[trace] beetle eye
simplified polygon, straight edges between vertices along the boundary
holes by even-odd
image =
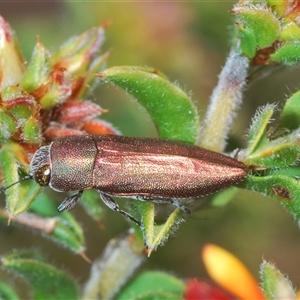
[[[35,181],[41,186],[48,186],[49,184],[50,179],[51,175],[50,166],[48,165],[43,165],[45,166],[41,167],[38,169],[37,170],[34,177]]]

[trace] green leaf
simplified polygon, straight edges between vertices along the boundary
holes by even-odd
[[[41,191],[41,187],[31,180],[27,180],[21,184],[16,184],[11,187],[5,191],[6,197],[6,204],[8,212],[11,218],[18,215],[26,210],[35,199],[40,192]],[[3,172],[4,176],[4,185],[8,186],[18,181],[19,181],[18,171],[19,167],[19,163],[16,158],[13,151],[9,144],[7,144],[1,148],[0,153],[0,166]]]
[[[99,75],[102,79],[115,85],[123,89],[138,100],[138,102],[144,106],[154,122],[161,138],[171,139],[183,141],[195,144],[198,135],[199,123],[197,112],[195,107],[188,95],[177,86],[170,82],[155,69],[130,66],[121,66],[119,67],[113,67],[105,70]]]
[[[282,45],[276,52],[270,55],[270,57],[272,61],[282,63],[288,66],[293,66],[299,64],[300,60],[300,44],[299,42],[293,43],[295,42],[288,42]]]
[[[292,213],[296,220],[300,222],[300,182],[294,178],[292,178],[289,176],[280,174],[271,174],[268,176],[254,176],[248,175],[242,184],[245,188],[262,193],[275,199],[282,205],[291,213]]]
[[[36,198],[42,190],[41,186],[40,186],[33,181],[27,181],[19,185],[18,192],[18,198],[13,198],[14,192],[10,193],[10,189],[6,190],[7,199],[6,201],[7,205],[7,209],[11,217],[14,217],[22,213],[28,209],[31,204]]]
[[[1,259],[1,267],[5,269],[13,272],[21,277],[28,282],[33,292],[33,299],[45,299],[49,300],[68,299],[78,299],[77,285],[74,280],[58,269],[42,261],[40,255],[35,252],[27,251],[19,251],[11,254],[7,255]]]
[[[59,104],[63,103],[68,97],[69,95],[66,91],[65,87],[55,82],[52,82],[52,85],[48,87],[48,91],[40,98],[39,102],[42,108],[48,110]]]
[[[291,166],[287,168],[277,168],[269,169],[268,171],[268,175],[283,175],[291,177],[299,178],[300,171],[300,167],[295,166]]]
[[[0,299],[3,300],[17,300],[21,299],[19,297],[14,290],[10,286],[3,282],[0,282]]]
[[[117,300],[148,300],[163,299],[182,300],[185,288],[184,282],[175,277],[163,272],[145,272],[139,276],[132,282],[118,295]]]
[[[283,275],[274,265],[266,261],[263,261],[260,267],[260,273],[262,284],[263,292],[267,299],[297,299],[296,294],[288,278]]]
[[[76,253],[82,253],[85,248],[85,244],[83,231],[80,225],[72,215],[68,212],[64,212],[57,221],[54,230],[52,234],[53,239],[67,247]]]
[[[238,26],[239,33],[239,37],[241,42],[240,44],[241,52],[246,56],[250,58],[252,58],[255,56],[256,52],[256,45],[257,47],[255,35],[250,29],[250,31],[244,28],[242,27],[244,26]]]
[[[275,106],[273,105],[267,105],[258,111],[253,119],[249,132],[248,139],[249,139],[245,163],[249,165],[262,165],[272,167],[284,167],[292,165],[299,159],[300,149],[298,143],[298,135],[295,131],[276,139],[270,140],[267,135],[267,125],[274,112]],[[292,115],[286,113],[282,114],[287,117],[288,114],[291,119]]]
[[[275,41],[278,37],[280,33],[280,23],[276,16],[272,14],[269,10],[258,10],[252,13],[250,8],[248,11],[243,14],[242,18],[246,23],[248,27],[252,30],[256,37],[258,48],[265,48],[271,46]]]
[[[49,71],[49,67],[48,60],[49,54],[47,50],[39,40],[37,40],[31,59],[27,67],[21,82],[21,87],[25,90],[30,93],[34,91],[40,87],[45,81]]]
[[[257,151],[253,154],[247,158],[247,164],[253,165],[257,164],[272,167],[285,167],[289,166],[293,164],[299,159],[300,149],[298,145],[291,143],[282,143],[284,144],[279,143],[280,139],[277,141],[271,142],[264,147],[258,149],[261,151]]]
[[[142,222],[144,226],[144,230],[143,235],[144,235],[145,245],[149,248],[154,249],[150,246],[153,245],[155,226],[154,220],[155,214],[155,206],[153,201],[148,201],[142,202],[140,201],[135,204],[135,206],[139,211],[142,217]]]
[[[9,147],[9,145],[4,145],[0,150],[0,161],[2,172],[4,176],[4,186],[8,186],[15,182],[19,180],[18,171],[18,163],[15,157]],[[17,185],[16,185],[7,190],[8,191],[16,190]]]
[[[282,128],[287,129],[291,131],[300,128],[300,91],[294,93],[286,102],[284,107],[281,113],[279,121],[279,127]]]
[[[103,215],[103,208],[102,208],[100,199],[99,194],[96,190],[91,189],[89,190],[85,190],[82,195],[80,200],[80,204],[82,205],[85,210],[94,220],[99,221],[102,219]]]
[[[142,222],[144,226],[144,235],[145,243],[147,247],[149,256],[154,249],[166,240],[168,236],[174,229],[179,223],[183,221],[183,217],[181,216],[185,213],[181,209],[177,208],[170,214],[165,223],[161,225],[156,225],[154,220],[155,214],[155,205],[154,201],[148,201],[142,202],[140,201],[135,203],[135,207],[139,210],[142,217]]]
[[[300,29],[297,23],[291,20],[292,21],[288,21],[287,18],[282,26],[282,29],[280,35],[280,40],[291,41],[299,42],[300,38]]]
[[[30,117],[24,124],[23,129],[23,140],[28,143],[30,143],[39,144],[42,140],[41,126],[39,121],[34,117]]]
[[[269,122],[272,115],[273,115],[275,106],[273,105],[267,105],[264,107],[259,109],[256,114],[252,120],[252,123],[250,127],[248,135],[248,139],[247,156],[251,156],[256,150],[267,142],[267,126]]]
[[[236,187],[229,187],[231,188],[226,188],[225,190],[215,193],[213,197],[209,203],[207,203],[211,206],[216,207],[221,207],[227,205],[234,197],[238,192],[240,190]]]
[[[184,213],[181,209],[177,208],[170,214],[165,223],[161,225],[155,225],[155,219],[154,221],[155,212],[154,201],[148,201],[146,202],[139,202],[135,204],[139,209],[141,213],[142,217],[142,222],[144,225],[144,235],[145,243],[147,247],[148,251],[148,255],[150,256],[151,252],[155,249],[166,240],[168,236],[180,222],[184,221],[183,220],[182,216]]]
[[[19,86],[8,86],[2,90],[0,98],[2,99],[1,106],[7,114],[7,116],[0,115],[0,120],[4,122],[9,126],[10,119],[6,117],[9,116],[13,119],[16,127],[21,128],[27,120],[37,113],[38,109],[38,104],[33,96],[27,93]],[[1,126],[2,130],[6,129]]]
[[[252,7],[247,6],[241,7],[243,6],[236,6],[232,11],[237,14],[239,18],[238,22],[242,22],[247,31],[251,31],[255,37],[258,49],[265,48],[271,46],[279,36],[280,32],[280,22],[276,17],[271,11],[264,8],[252,6]]]
[[[30,205],[29,210],[30,211],[35,213],[41,216],[49,217],[58,216],[57,205],[54,201],[44,190],[41,194],[39,194],[35,201]]]
[[[30,210],[44,217],[46,216],[49,218],[42,218],[38,216],[32,216],[33,218],[40,219],[40,222],[46,224],[39,229],[47,234],[49,238],[50,238],[55,242],[63,245],[74,252],[82,254],[82,253],[85,248],[85,243],[84,234],[82,228],[75,218],[74,218],[70,212],[58,213],[55,203],[51,197],[45,193],[43,193],[35,200],[34,204],[30,206]]]
[[[17,129],[17,127],[16,122],[12,116],[7,114],[0,108],[0,143],[6,143],[11,137]]]

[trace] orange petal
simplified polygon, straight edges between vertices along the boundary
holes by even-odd
[[[89,134],[99,135],[104,134],[120,134],[120,132],[116,129],[109,123],[105,121],[101,120],[89,120],[91,121],[86,121],[81,129],[82,130],[86,131]]]
[[[205,265],[207,271],[211,278],[222,287],[226,290],[240,299],[255,299],[257,300],[265,298],[258,286],[258,284],[246,267],[243,264],[243,263],[230,253],[222,248],[212,244],[208,244],[203,247],[202,253],[202,259]]]

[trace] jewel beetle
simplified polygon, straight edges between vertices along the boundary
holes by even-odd
[[[185,143],[151,138],[140,138],[110,135],[79,135],[59,138],[48,145],[38,149],[31,160],[29,177],[33,179],[41,186],[48,186],[56,191],[62,192],[73,191],[78,191],[63,201],[58,208],[60,212],[71,209],[79,200],[84,190],[89,189],[97,189],[103,202],[110,208],[122,214],[123,216],[141,226],[141,223],[126,212],[120,209],[117,203],[113,200],[112,196],[125,197],[132,197],[139,200],[170,203],[188,213],[189,209],[180,203],[180,199],[200,197],[220,190],[238,183],[247,176],[247,168],[245,164],[233,158],[193,145]]]

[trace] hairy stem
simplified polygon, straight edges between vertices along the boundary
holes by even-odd
[[[249,61],[247,58],[236,53],[236,47],[231,52],[226,62],[226,63],[219,76],[219,81],[212,94],[206,116],[202,127],[200,131],[199,140],[198,144],[208,149],[220,152],[224,151],[228,134],[237,110],[242,102],[243,90],[246,83],[247,72],[249,67]]]
[[[128,235],[113,239],[107,245],[102,256],[93,262],[90,277],[83,290],[83,294],[82,299],[115,299],[115,295],[119,292],[121,286],[125,284],[136,269],[143,263],[145,256],[143,253],[143,244],[140,244],[130,232]]]
[[[15,222],[21,224],[48,234],[52,235],[55,229],[56,224],[58,219],[54,218],[50,218],[40,217],[34,214],[27,212],[25,212],[20,215],[17,216],[12,219]],[[6,219],[10,222],[10,217],[6,209],[0,209],[0,216]]]

